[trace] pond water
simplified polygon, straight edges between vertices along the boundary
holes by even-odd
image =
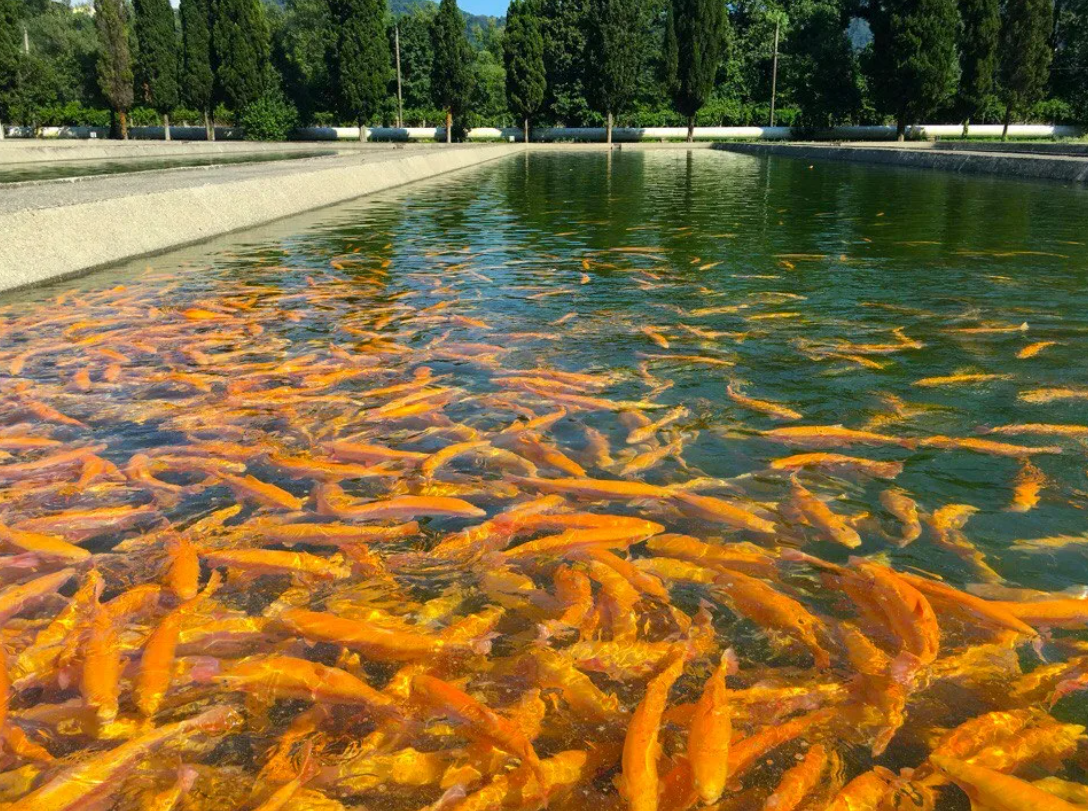
[[[124,160],[59,161],[9,165],[0,167],[0,184],[118,174],[166,169],[239,164],[302,159],[336,154],[331,151],[316,151],[272,153],[262,153],[243,155],[180,156],[173,158],[128,158]]]
[[[0,298],[0,523],[3,636],[9,682],[0,799],[28,809],[95,791],[115,808],[145,808],[151,797],[187,808],[250,808],[291,794],[290,808],[692,808],[968,808],[956,781],[1027,798],[1016,809],[1083,798],[1088,640],[1085,444],[1088,437],[1088,195],[1083,188],[684,150],[524,154],[205,249]],[[1016,776],[1011,786],[974,766]]]

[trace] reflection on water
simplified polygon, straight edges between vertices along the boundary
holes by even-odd
[[[303,159],[335,154],[334,150],[232,155],[179,156],[172,158],[155,157],[149,158],[130,157],[123,160],[60,161],[43,163],[9,164],[0,169],[0,184],[127,173],[178,168],[225,165]]]
[[[60,807],[95,790],[112,806],[233,808],[283,800],[298,808],[691,808],[967,808],[963,784],[987,807],[1039,808],[1084,797],[1085,572],[1086,298],[1088,196],[1076,188],[696,152],[528,154],[325,215],[321,224],[212,253],[6,297],[2,305],[0,439],[3,643],[10,686],[0,796],[20,809]]]

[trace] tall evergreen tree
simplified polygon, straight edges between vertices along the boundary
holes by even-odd
[[[615,114],[626,110],[637,90],[643,54],[648,45],[645,29],[646,23],[642,0],[588,0],[586,45],[583,64],[588,101],[594,109],[606,118],[606,143],[611,144]]]
[[[17,86],[20,53],[20,46],[17,23],[19,15],[18,0],[0,0],[0,140],[4,139],[4,121],[10,120],[11,102]]]
[[[422,109],[432,106],[431,79],[433,56],[433,45],[430,32],[435,12],[429,8],[420,6],[409,13],[400,15],[398,19],[403,100],[406,108]]]
[[[1006,108],[1002,138],[1006,139],[1013,112],[1024,110],[1038,100],[1047,82],[1053,52],[1050,39],[1054,17],[1052,0],[1007,0],[1001,36],[1001,73],[1002,95]]]
[[[214,123],[211,119],[212,95],[214,87],[214,74],[212,68],[211,55],[210,0],[180,0],[179,10],[182,33],[182,55],[180,79],[184,100],[187,104],[203,113],[208,141],[215,139]]]
[[[122,140],[128,138],[127,114],[134,101],[133,74],[123,0],[94,0],[95,22],[100,45],[97,69],[100,87],[109,104],[118,116]]]
[[[472,89],[472,51],[466,36],[464,19],[454,0],[441,0],[438,11],[432,23],[431,32],[433,52],[431,87],[433,102],[446,113],[446,143],[452,142],[453,116],[461,117],[467,111]]]
[[[169,113],[179,104],[178,61],[178,47],[174,13],[168,0],[134,0],[134,26],[138,50],[136,59],[137,81],[143,102],[161,114],[163,118],[165,140],[170,140],[170,126]]]
[[[1088,123],[1088,0],[1065,0],[1056,8],[1055,36],[1055,53],[1051,71],[1051,87],[1054,95],[1070,105],[1072,115],[1081,122]]]
[[[258,99],[265,90],[268,79],[270,50],[269,31],[260,0],[212,0],[212,21],[213,66],[216,78],[216,96],[237,113]]]
[[[589,108],[586,99],[582,66],[585,52],[587,0],[538,0],[542,32],[546,78],[545,110],[554,121],[571,127],[585,123]]]
[[[546,89],[546,79],[544,59],[544,47],[539,18],[533,0],[513,0],[508,8],[506,28],[503,41],[507,101],[511,110],[524,121],[524,140],[527,144],[530,139],[530,118],[541,109]]]
[[[792,101],[800,108],[799,123],[807,127],[821,128],[852,121],[860,111],[862,104],[859,64],[847,34],[847,21],[844,6],[834,0],[818,0],[798,8],[784,48],[784,83],[792,88]]]
[[[712,92],[726,42],[728,19],[724,0],[670,0],[666,25],[666,80],[675,110],[686,118],[688,128],[687,141],[692,142],[696,115],[706,102]]]
[[[955,0],[880,0],[869,17],[874,37],[873,46],[875,88],[880,108],[896,116],[898,139],[903,140],[906,124],[940,107],[954,93],[957,67],[957,58],[955,36],[959,21]]]
[[[967,138],[971,119],[979,114],[993,90],[997,67],[998,46],[1001,30],[1001,21],[999,0],[961,0],[960,11],[963,24],[960,45],[960,76],[956,107],[963,120],[963,137]]]
[[[387,95],[391,72],[391,58],[384,22],[385,0],[332,0],[331,6],[336,24],[337,40],[334,69],[330,73],[334,76],[339,105],[344,115],[358,123],[360,141],[366,140],[366,123],[377,114]]]

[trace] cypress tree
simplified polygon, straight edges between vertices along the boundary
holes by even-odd
[[[127,114],[134,100],[132,66],[125,20],[125,10],[122,0],[94,0],[95,22],[100,48],[97,64],[97,70],[100,87],[108,102],[119,118],[121,137],[127,141],[128,135]]]
[[[168,0],[134,0],[134,25],[138,49],[136,63],[139,88],[144,102],[163,116],[165,140],[170,141],[170,127],[169,112],[178,105],[179,99],[177,38],[174,13]]]
[[[211,61],[210,0],[180,0],[179,10],[182,32],[182,49],[181,82],[186,103],[204,114],[207,140],[215,139],[214,124],[211,120],[212,95],[214,84],[214,75]]]
[[[582,61],[585,53],[586,31],[586,0],[536,0],[539,4],[546,76],[545,110],[552,119],[568,126],[582,125],[586,120],[589,110],[585,95]]]
[[[801,110],[799,123],[807,127],[820,128],[829,126],[836,122],[847,122],[856,117],[862,106],[859,65],[847,33],[845,7],[835,0],[819,0],[801,9],[794,21],[783,53],[784,83],[793,89],[793,101]]]
[[[971,118],[978,115],[994,88],[994,81],[997,68],[997,52],[1001,28],[999,0],[961,0],[960,11],[963,24],[960,46],[960,79],[956,105],[963,121],[963,138],[967,137]]]
[[[666,26],[666,50],[665,59],[666,79],[675,110],[686,118],[688,127],[687,141],[692,142],[696,115],[706,102],[712,92],[725,45],[728,22],[724,0],[673,0],[669,5]]]
[[[606,117],[606,142],[611,145],[614,115],[626,109],[637,91],[642,62],[642,53],[646,44],[644,34],[645,23],[642,0],[588,0],[586,45],[584,55],[585,85],[589,102],[595,110]]]
[[[503,46],[506,76],[506,94],[509,108],[524,121],[524,141],[528,144],[530,137],[530,118],[538,112],[543,102],[546,89],[546,80],[544,58],[544,47],[539,17],[531,0],[513,0],[508,9],[506,28],[503,40]]]
[[[1070,104],[1072,116],[1083,123],[1088,123],[1088,0],[1063,0],[1056,8],[1055,37],[1055,53],[1051,71],[1051,88],[1053,95]]]
[[[960,22],[955,0],[882,0],[873,11],[870,21],[874,37],[873,47],[876,91],[882,108],[896,116],[898,139],[903,139],[907,123],[940,107],[954,93],[957,64],[955,35]]]
[[[446,142],[450,143],[452,139],[453,117],[463,115],[467,110],[472,88],[472,52],[465,33],[465,22],[454,0],[441,0],[438,11],[432,23],[431,32],[433,51],[431,87],[433,103],[446,112]]]
[[[20,45],[17,29],[17,22],[19,14],[18,5],[19,0],[0,0],[0,140],[4,139],[4,121],[9,120],[12,95],[16,90],[20,56]]]
[[[336,24],[337,37],[332,74],[334,76],[339,105],[343,113],[359,125],[359,141],[364,141],[366,137],[365,123],[378,112],[387,95],[391,72],[391,58],[384,20],[385,0],[332,0],[332,10]]]
[[[1038,100],[1047,82],[1052,55],[1050,39],[1053,22],[1053,0],[1007,0],[1001,36],[1001,64],[1002,94],[1006,109],[1002,139],[1006,139],[1009,125],[1014,111],[1023,110]]]
[[[216,96],[237,113],[258,99],[265,89],[270,57],[269,29],[259,0],[212,0],[212,29],[213,63],[216,79]]]

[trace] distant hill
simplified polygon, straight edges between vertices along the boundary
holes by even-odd
[[[396,15],[411,13],[417,9],[437,6],[436,0],[386,0],[391,12]],[[485,27],[493,20],[498,23],[502,23],[505,18],[488,15],[476,15],[461,11],[466,19],[467,24],[470,29],[475,24]]]

